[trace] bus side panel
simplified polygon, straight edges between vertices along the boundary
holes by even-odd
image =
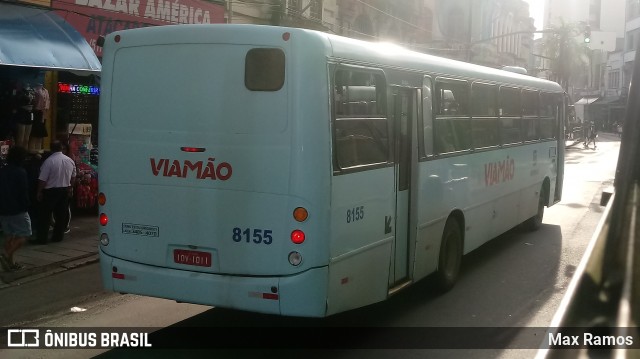
[[[470,185],[469,167],[466,163],[466,156],[460,156],[453,158],[445,158],[437,160],[432,160],[419,163],[417,193],[414,198],[418,198],[418,228],[416,240],[414,281],[420,279],[436,270],[437,266],[442,235],[447,218],[454,209],[462,209],[461,204],[469,203]]]
[[[329,272],[329,284],[328,315],[370,304],[386,299],[387,295],[393,231],[390,224],[394,214],[394,169],[389,167],[379,169],[334,176],[332,189],[331,236],[331,256]]]
[[[327,315],[330,315],[382,301],[387,298],[389,270],[389,263],[391,254],[392,239],[378,242],[362,251],[354,254],[348,254],[342,257],[333,259],[329,267],[329,294],[327,304]]]
[[[464,217],[464,254],[468,253],[490,240],[502,234],[536,214],[539,192],[545,177],[549,177],[552,183],[556,181],[553,175],[553,164],[548,154],[556,142],[543,142],[541,143],[507,148],[503,150],[492,150],[471,154],[431,160],[419,164],[418,192],[416,197],[419,201],[418,208],[418,231],[416,240],[415,281],[437,269],[440,243],[444,226],[448,217],[454,209],[462,210]]]
[[[297,275],[291,276],[281,277],[279,281],[279,290],[281,314],[288,316],[299,316],[322,317],[326,316],[327,304],[327,289],[328,267],[315,268]]]

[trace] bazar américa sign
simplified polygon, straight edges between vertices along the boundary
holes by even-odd
[[[52,0],[51,7],[83,36],[94,50],[97,56],[102,57],[102,48],[96,46],[98,36],[104,36],[114,31],[148,26],[174,24],[193,24],[224,23],[224,6],[200,0],[68,0]]]

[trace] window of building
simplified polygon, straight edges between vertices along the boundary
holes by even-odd
[[[288,0],[287,3],[287,9],[290,14],[295,15],[300,15],[300,10],[302,9],[301,4],[301,0]]]
[[[310,8],[310,18],[314,20],[318,20],[318,21],[322,20],[323,2],[323,0],[309,0],[311,1]]]

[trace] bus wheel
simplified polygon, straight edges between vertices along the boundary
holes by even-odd
[[[544,215],[545,205],[545,192],[543,188],[540,193],[537,214],[525,221],[524,226],[526,230],[533,231],[537,230],[541,227]]]
[[[438,267],[436,274],[437,285],[442,292],[450,290],[454,285],[459,275],[462,258],[462,235],[460,227],[457,220],[452,217],[447,220],[443,233],[438,262]]]

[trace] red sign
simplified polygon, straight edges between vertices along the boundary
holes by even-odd
[[[186,178],[192,176],[199,179],[209,179],[214,180],[218,179],[224,181],[228,180],[232,175],[232,166],[226,162],[222,162],[216,165],[215,158],[210,158],[206,161],[200,161],[192,162],[188,160],[183,160],[160,159],[150,158],[151,169],[154,176],[177,177]]]
[[[515,173],[516,168],[514,159],[508,156],[505,160],[488,163],[484,164],[485,174],[485,186],[491,186],[510,181],[514,179]]]
[[[63,18],[82,34],[98,56],[102,56],[102,48],[95,45],[99,36],[104,36],[114,31],[135,28],[160,25],[179,24],[197,24],[224,23],[224,6],[198,0],[173,0],[169,1],[161,0],[52,0],[51,7]]]

